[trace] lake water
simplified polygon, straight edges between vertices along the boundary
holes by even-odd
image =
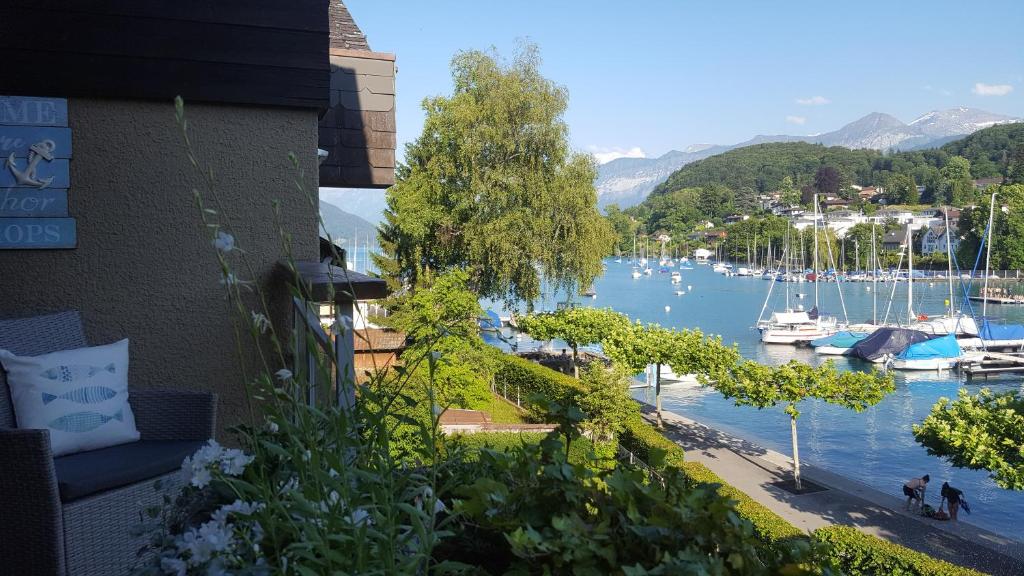
[[[974,514],[961,514],[961,520],[1019,539],[1019,523],[1024,517],[1024,492],[1012,492],[997,487],[984,472],[956,469],[928,453],[914,441],[910,426],[921,421],[940,397],[955,397],[961,387],[975,393],[982,385],[959,382],[956,373],[939,374],[930,372],[896,374],[897,390],[878,405],[858,413],[817,401],[806,401],[800,405],[802,414],[798,422],[801,460],[899,496],[904,481],[928,473],[931,477],[930,504],[938,506],[941,482],[946,481],[963,490]],[[637,319],[676,328],[699,328],[706,333],[721,335],[726,343],[736,342],[743,356],[766,363],[783,363],[793,358],[814,364],[823,361],[808,348],[761,344],[754,326],[770,286],[774,284],[772,301],[780,307],[784,305],[786,285],[749,277],[725,277],[704,264],[682,272],[682,284],[673,286],[667,273],[632,279],[630,264],[607,261],[608,271],[595,283],[596,298],[583,300],[585,305],[612,308]],[[737,407],[713,390],[663,386],[663,407],[785,454],[791,454],[788,417],[780,409]],[[948,285],[938,280],[931,284],[914,280],[914,311],[935,315],[941,314],[948,298]],[[842,289],[851,322],[870,320],[872,311],[871,283],[843,283]],[[819,284],[820,310],[843,317],[836,284]],[[987,315],[1024,323],[1024,307],[990,305]],[[788,284],[793,304],[813,305],[813,284]],[[897,283],[890,319],[906,316],[906,283]],[[1000,391],[1021,388],[1022,377],[1006,377],[983,382],[986,387]],[[883,315],[893,284],[878,284],[878,317]],[[867,364],[839,357],[836,364],[845,369],[867,370]],[[686,290],[685,296],[674,295],[676,289]],[[795,292],[806,293],[803,299],[796,299]]]

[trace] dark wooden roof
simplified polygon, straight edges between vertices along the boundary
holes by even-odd
[[[331,0],[329,8],[330,48],[370,51],[371,49],[365,35],[355,22],[347,8],[342,0]]]
[[[328,107],[330,82],[328,0],[91,0],[79,3],[62,0],[33,0],[29,2],[0,2],[0,94],[60,97],[79,96],[111,98],[172,100],[177,94],[194,101],[315,108],[323,111]]]
[[[386,283],[383,279],[377,278],[340,267],[315,261],[300,261],[295,263],[296,272],[305,285],[306,290],[312,300],[322,302],[330,301],[332,286],[335,300],[343,301],[358,300],[374,300],[384,298],[389,294]],[[287,268],[287,264],[281,263],[283,267]]]

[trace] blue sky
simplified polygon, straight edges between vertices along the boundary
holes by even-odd
[[[425,96],[450,93],[449,61],[458,50],[494,48],[509,56],[520,38],[537,43],[543,55],[543,74],[568,88],[571,103],[566,116],[575,149],[602,153],[638,149],[651,156],[697,143],[737,143],[757,134],[809,134],[829,131],[872,111],[888,112],[906,122],[929,110],[963,105],[1024,117],[1024,36],[1017,30],[1024,22],[1024,1],[758,2],[608,1],[462,0],[346,0],[347,5],[375,51],[397,53],[397,116],[399,145],[418,136],[424,119],[419,104]]]

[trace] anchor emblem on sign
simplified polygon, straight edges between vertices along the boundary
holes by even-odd
[[[32,145],[29,150],[26,169],[22,170],[18,169],[17,163],[13,151],[6,161],[6,166],[14,176],[19,185],[36,187],[41,189],[46,187],[53,181],[54,177],[39,179],[36,174],[39,163],[43,160],[50,161],[54,159],[53,153],[56,147],[55,141],[47,139]]]

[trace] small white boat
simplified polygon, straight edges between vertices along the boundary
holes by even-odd
[[[643,274],[646,275],[652,275],[652,269],[648,267],[646,267],[645,269],[644,267]]]
[[[685,291],[681,290],[675,290],[674,293],[675,295],[680,296],[685,294]]]
[[[671,281],[674,285],[675,284],[681,283],[681,277],[682,279],[681,273],[677,271],[673,271],[671,274]]]
[[[735,275],[744,277],[753,275],[752,271],[746,267],[740,267],[735,271]]]
[[[631,277],[634,279],[639,279],[642,275],[642,274],[639,270],[634,268],[631,273]]]

